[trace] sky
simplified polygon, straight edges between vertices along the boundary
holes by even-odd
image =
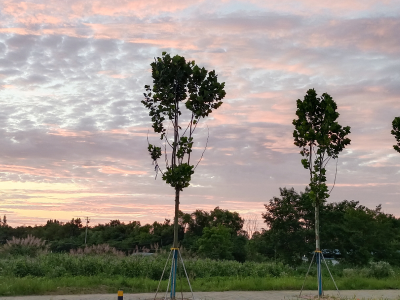
[[[173,218],[174,190],[158,177],[155,181],[154,167],[147,151],[147,133],[152,144],[160,143],[159,137],[151,132],[151,120],[142,104],[144,85],[152,84],[150,63],[164,51],[174,55],[178,54],[218,74],[219,81],[226,83],[226,95],[223,105],[200,123],[194,139],[195,159],[200,158],[209,131],[208,146],[188,188],[181,193],[181,210],[192,213],[195,209],[212,210],[217,206],[261,219],[265,204],[284,187],[304,191],[309,179],[307,170],[302,167],[300,151],[292,142],[297,99],[302,99],[308,89],[330,94],[338,105],[339,124],[351,127],[351,144],[328,167],[328,186],[332,188],[337,164],[336,184],[328,201],[354,200],[372,209],[381,203],[383,211],[400,217],[400,154],[393,149],[396,139],[390,134],[393,118],[400,115],[400,0],[312,0],[248,1],[138,0],[126,1],[72,0],[64,1],[40,0],[32,1],[0,0],[0,215],[6,215],[11,226],[43,224],[50,218],[65,222],[78,217],[89,217],[92,225],[116,219],[127,222],[134,220],[149,223]]]

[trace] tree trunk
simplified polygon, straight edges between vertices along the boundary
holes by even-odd
[[[179,199],[180,191],[179,187],[176,187],[175,190],[175,207],[174,226],[174,233],[173,248],[177,248],[179,247],[178,242],[178,224],[179,206]]]
[[[316,246],[316,251],[315,251],[317,267],[317,274],[318,294],[318,298],[319,298],[324,295],[323,294],[322,281],[321,262],[322,258],[320,244],[319,220],[319,205],[318,201],[316,201],[315,206],[315,226]]]
[[[175,300],[176,288],[177,270],[178,252],[177,248],[179,248],[178,239],[178,230],[179,226],[178,226],[179,204],[179,197],[180,191],[179,187],[175,187],[175,211],[174,222],[174,226],[173,255],[173,259],[171,267],[171,276],[172,274],[171,283],[171,288],[170,299]]]
[[[320,241],[319,224],[319,205],[316,201],[315,206],[315,228],[316,246],[316,251],[320,251]]]

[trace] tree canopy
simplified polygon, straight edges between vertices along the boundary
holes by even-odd
[[[316,202],[320,203],[329,197],[328,190],[326,183],[326,166],[332,157],[336,159],[341,151],[350,144],[350,140],[347,136],[350,132],[350,126],[342,127],[337,121],[339,114],[336,110],[337,106],[335,102],[329,94],[325,93],[320,97],[317,97],[317,92],[313,89],[309,89],[304,97],[304,100],[297,99],[297,112],[296,110],[297,119],[293,120],[293,124],[295,127],[293,134],[295,145],[301,148],[300,154],[305,158],[301,160],[302,165],[310,171],[310,196]]]
[[[219,259],[234,259],[238,261],[254,261],[277,260],[293,266],[301,263],[303,255],[309,258],[314,249],[312,243],[315,238],[313,231],[315,217],[312,211],[313,202],[308,193],[308,189],[300,193],[291,188],[281,188],[279,196],[271,198],[265,205],[263,216],[266,225],[264,229],[254,233],[250,240],[243,229],[244,219],[237,213],[217,207],[210,211],[197,210],[190,213],[180,212],[179,240],[182,246],[194,255]],[[322,250],[326,257],[334,257],[349,264],[364,265],[371,261],[387,261],[394,265],[400,265],[400,219],[388,214],[383,213],[380,207],[368,208],[355,201],[345,201],[335,203],[324,203],[320,208],[321,217],[326,221],[321,224],[321,236],[324,241]],[[135,221],[125,223],[119,220],[111,220],[105,224],[90,225],[88,229],[87,246],[106,244],[126,253],[153,251],[160,249],[169,250],[173,242],[173,224],[169,218],[164,221],[145,224]],[[64,223],[50,218],[46,224],[35,226],[0,226],[0,245],[13,238],[24,238],[30,235],[46,240],[51,252],[68,252],[72,249],[85,247],[85,229],[76,219]]]
[[[391,134],[395,136],[396,142],[397,142],[396,145],[393,145],[394,149],[398,152],[400,153],[400,117],[395,117],[392,123],[392,127]]]
[[[144,93],[145,99],[141,102],[148,109],[153,125],[154,132],[159,133],[162,140],[171,147],[170,159],[167,158],[166,146],[164,149],[166,170],[161,170],[157,160],[162,156],[163,148],[149,143],[148,150],[156,166],[156,171],[161,171],[163,180],[167,183],[181,191],[190,184],[191,176],[194,172],[195,166],[190,162],[193,143],[193,134],[200,120],[208,116],[214,110],[219,108],[226,93],[224,89],[225,83],[219,83],[215,71],[209,71],[196,65],[194,61],[186,61],[184,57],[177,55],[173,57],[163,51],[162,57],[158,57],[151,65],[152,70],[153,86],[145,85],[146,93]],[[168,131],[166,124],[173,125],[173,142],[168,141]],[[182,119],[182,102],[190,114],[189,119]]]

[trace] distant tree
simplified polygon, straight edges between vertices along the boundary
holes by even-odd
[[[70,222],[68,222],[63,226],[66,230],[67,232],[69,231],[71,237],[78,236],[80,232],[80,228],[81,230],[83,226],[81,219],[79,218],[72,218]]]
[[[244,222],[245,226],[245,230],[249,239],[251,239],[253,235],[254,234],[259,231],[258,216],[257,214],[248,214],[245,218]]]
[[[206,227],[204,228],[202,237],[197,241],[198,245],[198,253],[212,259],[225,259],[229,260],[234,258],[232,253],[234,245],[231,239],[231,229],[228,228],[222,225],[218,225],[217,227]]]
[[[392,128],[391,133],[393,136],[394,134],[397,144],[393,146],[396,151],[400,153],[400,117],[395,117],[392,123],[393,130]]]
[[[114,227],[118,226],[122,224],[123,225],[124,223],[119,220],[110,220],[110,222],[105,225],[107,226]]]
[[[219,207],[215,207],[213,211],[210,211],[210,225],[213,227],[220,225],[222,225],[232,230],[234,234],[237,234],[241,232],[243,228],[244,223],[244,219],[240,217],[239,213],[235,212],[232,212],[228,210],[220,209]]]
[[[188,227],[188,233],[198,236],[201,236],[203,233],[203,229],[210,226],[210,213],[199,209],[197,210],[191,214],[191,219],[189,220]]]
[[[175,190],[174,242],[173,247],[178,248],[178,234],[179,202],[180,192],[190,185],[191,177],[196,167],[191,162],[191,156],[193,145],[193,135],[201,119],[206,117],[214,110],[219,108],[222,104],[222,100],[225,96],[224,83],[219,83],[215,71],[208,72],[205,68],[199,68],[194,61],[186,61],[184,57],[177,55],[173,57],[163,51],[162,57],[158,57],[151,65],[152,69],[153,87],[146,85],[145,98],[142,102],[149,111],[153,124],[154,132],[159,133],[162,140],[165,144],[164,151],[166,170],[161,169],[158,162],[162,155],[162,148],[152,144],[148,144],[148,150],[155,165],[155,170],[162,172],[162,179],[172,186]],[[165,123],[172,125],[173,137],[172,141],[169,140],[168,133]],[[189,110],[186,120],[182,115],[182,103]],[[167,145],[172,149],[168,160]],[[181,124],[183,120],[185,125]]]
[[[203,210],[197,210],[190,215],[190,219],[187,219],[188,227],[187,232],[198,236],[202,236],[204,227],[217,227],[218,225],[222,225],[232,230],[232,233],[236,235],[242,233],[243,230],[244,220],[237,212],[232,212],[228,210],[221,209],[220,207],[215,207],[213,211],[207,212]]]
[[[265,205],[266,212],[261,214],[268,228],[262,234],[266,242],[263,250],[268,256],[285,262],[291,265],[301,264],[303,255],[307,255],[313,250],[307,242],[310,240],[311,231],[314,224],[314,218],[312,212],[312,201],[309,196],[308,191],[299,194],[294,189],[280,188],[280,197],[274,197]]]
[[[350,139],[346,137],[350,132],[350,126],[343,127],[336,121],[340,114],[336,111],[337,105],[330,95],[326,93],[319,97],[314,89],[309,89],[306,94],[303,101],[299,99],[297,101],[297,119],[293,120],[293,124],[295,127],[293,134],[295,145],[301,148],[300,154],[305,158],[301,160],[303,167],[309,170],[310,176],[310,196],[314,203],[315,207],[315,232],[319,282],[321,283],[322,279],[320,271],[320,240],[319,225],[320,221],[319,214],[319,208],[329,196],[328,189],[326,182],[326,167],[331,158],[337,159],[339,154],[346,146],[350,144]],[[319,283],[319,295],[322,296],[322,285]]]
[[[343,241],[343,259],[353,264],[364,265],[372,260],[377,261],[386,261],[392,264],[399,265],[400,254],[398,250],[400,247],[400,222],[393,215],[385,214],[381,211],[381,204],[374,209],[370,209],[357,203],[355,208],[346,210],[344,216],[344,226],[346,238]]]

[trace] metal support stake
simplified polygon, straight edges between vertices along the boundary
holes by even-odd
[[[156,292],[154,299],[156,299],[159,289],[160,285],[162,280],[167,266],[171,253],[172,252],[170,252],[165,265],[160,279]]]
[[[171,281],[171,294],[170,292],[171,299],[175,299],[176,293],[176,286],[177,268],[177,263],[178,253],[179,249],[175,248],[173,248],[173,259],[171,271],[172,276]]]
[[[179,258],[185,274],[192,296],[192,300],[195,300],[191,284],[183,261],[182,256],[178,248],[171,248],[171,252],[170,252],[162,274],[160,279],[154,299],[155,300],[157,299],[157,295],[159,291],[160,286],[170,258],[171,257],[171,269],[169,273],[169,277],[168,281],[167,288],[165,295],[162,299],[165,300],[169,299],[174,300],[176,299],[176,287],[178,268]],[[170,298],[167,298],[168,292],[170,292]],[[182,300],[183,298],[183,292],[182,294]],[[168,289],[171,288],[171,290]]]
[[[323,295],[322,280],[321,263],[321,251],[315,251],[318,253],[316,253],[317,271],[318,290],[318,298],[322,297]]]
[[[315,256],[315,252],[314,251],[311,262],[310,263],[309,267],[304,280],[303,283],[299,296],[299,298],[300,298],[303,291],[304,285],[310,270]]]
[[[182,264],[184,270],[188,283],[192,296],[192,300],[195,300],[191,284],[190,285],[190,281],[185,267],[180,251],[179,254]]]
[[[333,277],[331,273],[324,257],[321,251],[321,254],[327,269],[329,273],[334,284],[339,295],[339,297],[341,297],[340,292]]]

